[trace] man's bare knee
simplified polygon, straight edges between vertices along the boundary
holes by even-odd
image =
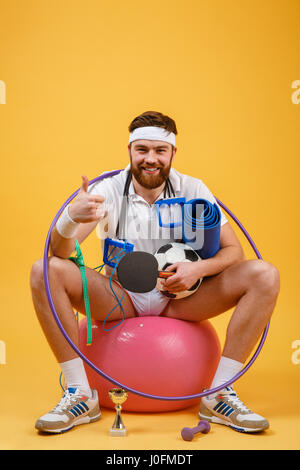
[[[60,258],[53,256],[48,259],[48,274],[49,282],[51,282],[51,279],[55,279],[56,281],[60,278],[66,273],[67,263],[73,263],[68,260],[64,260]],[[38,290],[45,287],[44,278],[44,259],[39,259],[33,264],[30,275],[30,284],[32,290]]]
[[[38,259],[33,265],[31,269],[30,276],[30,285],[32,290],[39,290],[44,284],[44,274],[43,263],[43,259]]]
[[[262,260],[252,260],[251,265],[249,262],[249,269],[250,267],[249,276],[249,287],[251,287],[261,291],[263,294],[271,296],[277,296],[279,292],[280,288],[280,278],[279,273],[276,267],[270,263],[266,261]]]

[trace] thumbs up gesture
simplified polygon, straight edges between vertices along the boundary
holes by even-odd
[[[88,193],[89,180],[86,175],[82,175],[82,184],[80,189],[73,203],[69,207],[69,214],[72,219],[73,220],[78,223],[86,223],[95,221],[99,220],[102,216],[104,212],[104,203],[105,199],[104,196],[98,195],[92,195]]]

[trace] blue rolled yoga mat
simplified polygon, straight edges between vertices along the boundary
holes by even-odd
[[[220,238],[221,216],[220,210],[216,203],[213,204],[205,199],[193,199],[184,204],[183,233],[183,241],[191,246],[199,255],[203,259],[212,257],[217,253],[220,248]]]
[[[181,225],[182,227],[182,242],[186,243],[197,252],[202,259],[213,257],[219,251],[220,246],[221,213],[217,203],[213,204],[207,200],[202,198],[194,199],[186,202],[185,198],[174,198],[172,199],[163,199],[156,202],[159,224],[162,227],[172,228]],[[176,204],[180,204],[182,209],[181,214],[181,221],[168,223],[163,223],[161,217],[160,206],[164,204],[169,205]]]

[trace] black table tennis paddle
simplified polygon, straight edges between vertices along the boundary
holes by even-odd
[[[125,289],[132,292],[141,293],[149,292],[154,289],[157,283],[157,278],[167,278],[173,275],[175,272],[165,271],[159,271],[158,267],[158,263],[154,255],[146,252],[139,251],[136,251],[125,254],[118,263],[117,270],[118,280]]]

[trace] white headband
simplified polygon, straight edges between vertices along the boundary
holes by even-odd
[[[130,133],[129,140],[129,144],[136,140],[154,140],[163,141],[169,143],[175,147],[175,133],[167,131],[163,128],[155,126],[147,126],[143,127],[136,128],[133,132]]]

